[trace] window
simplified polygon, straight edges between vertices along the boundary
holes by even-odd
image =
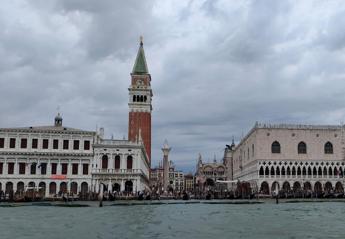
[[[252,144],[252,157],[254,157],[254,144]]]
[[[41,170],[41,175],[46,175],[47,169],[47,163],[41,163],[39,167]]]
[[[61,166],[61,174],[63,175],[67,175],[68,169],[68,164],[66,163],[62,163]]]
[[[72,164],[72,173],[73,175],[77,175],[78,173],[78,165],[79,164],[76,163]]]
[[[57,163],[51,163],[51,174],[55,175],[57,172]]]
[[[132,169],[133,165],[133,158],[131,155],[127,157],[127,169]]]
[[[3,174],[3,163],[1,161],[0,166],[0,174]]]
[[[90,150],[90,141],[89,140],[85,140],[84,143],[84,150]]]
[[[11,162],[9,163],[8,164],[8,174],[13,174],[14,172],[14,164],[15,163]]]
[[[44,149],[48,149],[49,140],[47,139],[43,139],[42,149],[43,148]]]
[[[278,141],[274,141],[271,146],[271,152],[274,153],[280,153],[281,151],[280,143]]]
[[[30,174],[35,175],[36,173],[36,165],[37,167],[36,163],[32,163],[30,169]]]
[[[21,144],[20,147],[23,148],[27,148],[27,139],[26,138],[22,138],[21,140]]]
[[[300,142],[298,145],[298,154],[306,154],[307,152],[307,147],[305,143],[304,142]]]
[[[25,163],[19,163],[19,174],[25,174],[25,165],[26,167]]]
[[[59,140],[58,139],[54,139],[53,142],[53,149],[58,149],[59,145]]]
[[[108,156],[107,155],[103,155],[102,158],[102,169],[107,169],[108,167]]]
[[[38,147],[38,139],[34,138],[36,139],[32,139],[32,147],[33,149],[37,149]]]
[[[332,143],[328,142],[327,142],[324,147],[324,153],[327,154],[333,154],[333,147]]]
[[[10,138],[10,148],[15,148],[16,140],[15,138]]]
[[[69,140],[63,140],[63,148],[64,150],[68,150],[69,148]]]
[[[4,138],[0,138],[0,148],[4,148]]]
[[[121,156],[117,155],[115,157],[115,169],[120,169],[120,157]]]
[[[79,140],[74,140],[73,143],[73,149],[75,150],[79,150]]]
[[[83,175],[88,175],[89,164],[83,164]]]

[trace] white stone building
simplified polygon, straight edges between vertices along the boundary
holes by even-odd
[[[119,140],[105,139],[98,137],[94,145],[94,157],[92,165],[92,179],[93,191],[98,192],[100,191],[100,186],[103,185],[103,190],[109,192],[119,192],[134,193],[145,190],[149,190],[149,171],[150,173],[149,159],[143,143],[141,139],[136,142],[125,140]]]
[[[39,191],[40,196],[45,197],[53,197],[60,192],[72,192],[84,196],[89,192],[91,184],[91,163],[93,159],[93,151],[92,147],[94,139],[95,133],[90,131],[86,131],[62,126],[62,119],[59,114],[55,119],[55,125],[53,126],[11,128],[0,128],[0,189],[7,194],[11,192],[19,194],[23,194],[27,189]]]
[[[333,192],[336,193],[343,193],[344,181],[345,159],[345,144],[344,125],[335,125],[331,126],[323,125],[269,125],[257,123],[241,141],[236,146],[228,147],[225,151],[225,157],[228,169],[227,174],[232,179],[248,182],[251,184],[253,190],[256,190],[263,194],[270,194],[277,191],[288,192],[312,192],[320,194]]]

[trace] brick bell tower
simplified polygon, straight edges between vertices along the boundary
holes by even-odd
[[[133,142],[142,139],[149,159],[149,163],[151,164],[151,123],[152,101],[152,91],[150,83],[151,81],[151,77],[148,71],[143,45],[143,39],[144,38],[140,37],[140,43],[139,48],[133,69],[131,75],[131,84],[129,88],[129,118],[128,139]]]

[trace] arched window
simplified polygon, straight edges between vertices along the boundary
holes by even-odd
[[[127,169],[132,169],[133,165],[133,158],[130,154],[127,158]]]
[[[324,147],[324,153],[327,154],[333,154],[333,146],[331,142],[327,142]]]
[[[133,102],[136,102],[136,97],[137,96],[133,95]]]
[[[274,176],[275,175],[275,171],[273,165],[271,168],[271,176]]]
[[[102,169],[108,169],[108,156],[107,155],[103,155],[102,158]]]
[[[261,176],[265,175],[264,174],[264,172],[263,167],[260,167],[259,174]]]
[[[292,176],[296,176],[296,170],[294,166],[292,168]]]
[[[56,194],[56,183],[55,182],[51,182],[49,185],[49,194]]]
[[[267,166],[265,169],[265,175],[268,176],[269,174],[269,168]]]
[[[115,169],[120,169],[120,157],[121,156],[117,155],[115,157]]]
[[[302,142],[301,141],[298,145],[298,154],[306,154],[307,152],[307,147],[306,143]]]
[[[254,157],[254,144],[252,144],[252,157]]]
[[[148,101],[147,100],[147,96],[145,94],[144,98],[144,102]]]
[[[141,102],[145,101],[143,99],[143,95],[141,95],[140,98],[140,102]]]
[[[308,175],[311,176],[312,175],[312,171],[310,167],[308,167]]]
[[[280,143],[278,141],[274,141],[271,146],[271,152],[274,153],[280,153],[281,152]]]

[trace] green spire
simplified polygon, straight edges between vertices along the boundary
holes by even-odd
[[[143,45],[143,39],[144,38],[140,37],[140,44],[138,52],[134,66],[132,72],[132,74],[148,74],[148,69],[147,67],[145,55]]]

